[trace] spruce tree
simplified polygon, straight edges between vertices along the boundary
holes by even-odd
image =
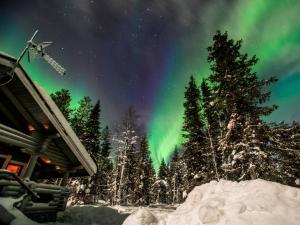
[[[168,169],[164,159],[164,157],[161,161],[159,169],[158,177],[162,180],[166,180],[166,179],[168,175]]]
[[[205,145],[205,135],[203,131],[204,125],[200,113],[201,110],[200,105],[200,92],[198,87],[193,76],[191,76],[190,80],[185,92],[184,113],[184,121],[182,130],[184,135],[182,135],[185,140],[183,144],[185,148],[183,155],[185,161],[187,166],[187,182],[189,185],[188,189],[196,185],[200,182],[204,183],[207,178],[205,167],[207,161],[205,158],[206,149],[204,145]]]
[[[210,157],[210,159],[211,163],[207,163],[212,171],[214,171],[214,175],[215,179],[219,180],[221,175],[221,166],[222,160],[221,162],[222,155],[220,150],[218,147],[218,139],[221,135],[222,126],[221,123],[218,112],[219,112],[214,101],[216,99],[207,83],[208,82],[204,79],[203,79],[201,84],[201,88],[202,98],[201,97],[204,117],[206,118],[206,131],[208,143],[207,146],[209,146],[211,159]]]
[[[70,105],[72,100],[69,90],[63,89],[60,90],[50,94],[51,97],[58,107],[66,119],[66,120],[70,122],[71,114],[72,114],[72,110]]]
[[[265,90],[265,86],[277,81],[274,77],[267,79],[259,80],[253,71],[253,67],[258,61],[255,55],[249,58],[247,54],[240,53],[242,41],[235,42],[229,38],[226,32],[222,34],[219,30],[213,37],[213,44],[208,49],[209,54],[208,59],[212,73],[208,79],[212,87],[212,90],[215,95],[214,103],[219,112],[219,117],[224,125],[222,134],[219,138],[220,142],[220,149],[222,152],[222,167],[225,178],[234,180],[251,179],[262,177],[267,166],[266,141],[267,126],[259,117],[269,115],[277,106],[266,106],[264,103],[269,99],[271,92]]]
[[[91,153],[91,146],[87,137],[90,133],[90,129],[88,124],[93,107],[92,103],[91,98],[87,96],[80,100],[78,106],[74,111],[73,116],[71,119],[71,125],[74,131],[82,143],[89,153]],[[91,197],[95,198],[97,191],[95,176],[93,178],[87,177],[79,177],[71,179],[69,183],[71,186],[76,183],[77,185],[76,191],[72,197],[75,202],[79,202],[83,204],[89,204],[96,200]]]
[[[283,122],[276,124],[275,123],[271,124],[270,133],[269,143],[268,147],[269,153],[272,157],[271,171],[272,171],[269,175],[269,179],[277,182],[294,186],[296,185],[300,178],[300,126],[299,122],[294,121],[291,125]],[[300,183],[297,184],[300,185]]]
[[[170,203],[173,204],[177,204],[182,202],[182,185],[183,181],[182,166],[182,162],[180,158],[178,149],[176,146],[171,160],[170,163],[169,175],[170,179],[169,183],[170,187]]]
[[[158,199],[159,203],[161,203],[166,204],[168,199],[168,187],[169,189],[168,179],[169,173],[168,168],[165,162],[164,158],[163,158],[160,165],[158,175],[158,180],[156,183],[158,194]]]
[[[102,130],[101,137],[101,151],[99,157],[98,163],[97,182],[99,186],[98,193],[97,193],[100,199],[105,201],[107,202],[111,201],[112,195],[112,178],[111,180],[113,173],[113,164],[110,158],[110,153],[111,149],[110,132],[108,126],[107,126]]]
[[[119,204],[133,204],[134,194],[134,189],[137,172],[136,173],[137,161],[138,163],[137,154],[138,149],[137,147],[137,143],[139,139],[137,122],[138,116],[136,112],[133,108],[129,108],[125,113],[125,114],[118,125],[115,129],[116,133],[114,139],[117,149],[117,153],[115,179],[116,184],[115,189],[114,203]]]
[[[101,113],[100,107],[100,103],[98,100],[91,111],[88,119],[86,123],[86,131],[84,135],[83,136],[83,140],[85,144],[85,146],[87,150],[90,154],[96,163],[99,159],[100,153],[100,133],[101,129],[100,124],[100,111]]]
[[[91,111],[93,107],[92,102],[90,97],[85,96],[84,98],[80,100],[78,106],[75,111],[74,110],[73,116],[71,119],[71,124],[74,131],[82,142],[85,147],[86,145],[86,144],[83,139],[87,131],[86,129],[87,127],[87,123],[90,116]]]
[[[137,177],[137,184],[135,187],[135,202],[139,205],[149,205],[151,202],[152,188],[155,173],[150,156],[148,141],[146,136],[142,136],[140,144],[139,157],[138,167],[136,168],[137,174],[136,179]]]

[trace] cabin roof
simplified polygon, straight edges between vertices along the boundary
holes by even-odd
[[[13,104],[16,110],[12,114],[16,119],[12,118],[12,122],[16,121],[13,127],[16,131],[25,133],[25,131],[21,124],[30,124],[42,133],[49,134],[58,134],[58,138],[53,139],[50,148],[44,153],[49,157],[52,162],[68,169],[79,168],[85,172],[84,174],[93,175],[96,171],[96,165],[63,115],[57,106],[45,90],[30,78],[30,77],[20,64],[15,70],[15,74],[13,80],[0,88],[1,94],[11,100],[15,102],[7,101],[7,104]],[[3,73],[3,71],[11,69],[16,61],[16,59],[0,51],[0,73]],[[46,132],[43,126],[46,124],[48,127]],[[22,116],[19,115],[21,110],[22,112]],[[34,141],[34,137],[30,137]]]

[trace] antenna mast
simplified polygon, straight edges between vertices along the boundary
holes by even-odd
[[[0,84],[0,87],[8,83],[13,79],[15,70],[26,53],[27,53],[27,58],[29,63],[31,61],[31,57],[38,55],[41,57],[49,64],[53,67],[55,71],[61,75],[65,75],[66,73],[66,69],[64,68],[52,58],[45,52],[45,48],[46,48],[52,44],[54,42],[42,42],[39,44],[34,43],[33,40],[39,31],[37,29],[29,40],[28,39],[27,44],[26,46],[17,60],[14,65],[10,73],[7,74],[7,77],[10,77],[4,83]]]

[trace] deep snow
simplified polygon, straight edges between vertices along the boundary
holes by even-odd
[[[258,179],[250,181],[236,182],[222,180],[219,182],[214,181],[194,188],[184,203],[178,207],[175,211],[163,219],[159,219],[146,209],[141,209],[128,217],[125,221],[123,225],[201,225],[205,224],[214,225],[300,225],[300,189]]]
[[[117,207],[113,208],[101,206],[83,206],[71,207],[61,214],[57,223],[50,223],[46,225],[121,225],[162,225],[202,225],[206,224],[211,225],[300,225],[300,189],[258,179],[250,181],[236,182],[222,180],[219,182],[214,181],[194,188],[184,203],[182,204],[174,211],[170,209],[156,208]],[[14,200],[6,198],[0,198],[0,203],[14,215],[18,218],[11,223],[13,225],[22,225],[37,224],[28,219],[12,206]],[[128,218],[129,213],[132,213]]]

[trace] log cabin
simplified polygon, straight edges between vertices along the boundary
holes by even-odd
[[[76,176],[92,176],[96,171],[96,165],[70,126],[68,122],[54,102],[44,89],[32,80],[21,65],[16,65],[16,59],[4,53],[0,52],[0,143],[0,197],[19,197],[26,192],[24,185],[39,197],[28,195],[18,206],[23,213],[34,220],[41,222],[55,220],[57,212],[65,209],[68,193],[66,186],[69,177]],[[36,181],[48,178],[62,178],[60,186],[40,183]],[[8,82],[6,82],[13,69],[14,68],[13,78]],[[15,174],[20,181],[9,175],[8,171]],[[1,83],[7,83],[1,86]]]

